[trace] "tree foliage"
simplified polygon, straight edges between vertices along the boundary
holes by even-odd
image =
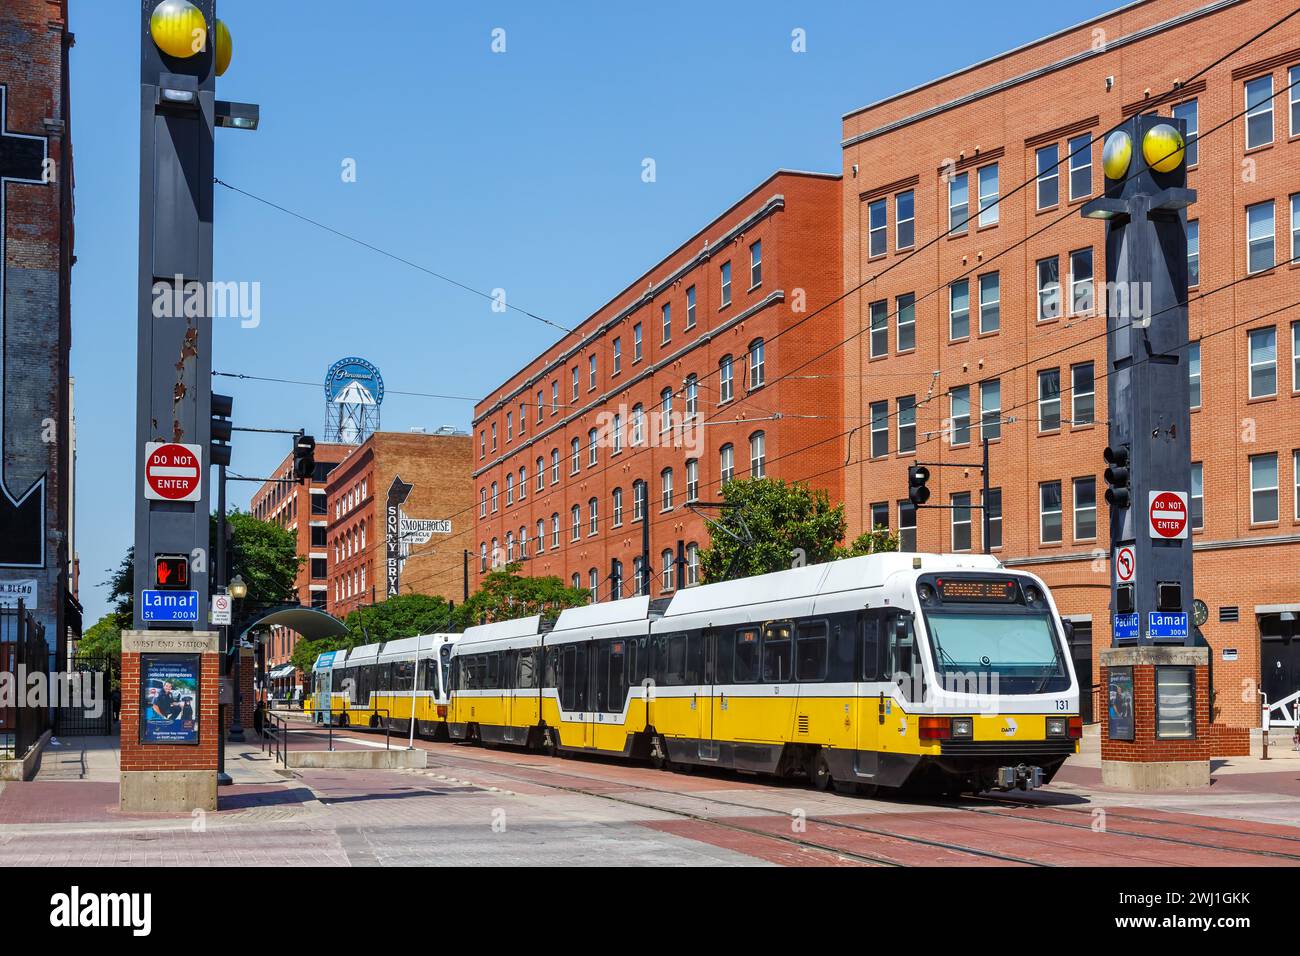
[[[488,572],[484,577],[479,589],[460,610],[464,613],[466,623],[493,622],[537,615],[553,618],[566,608],[582,606],[590,603],[590,594],[586,589],[569,587],[557,576],[529,577],[519,575],[520,565],[516,563]]]
[[[726,506],[718,518],[707,521],[711,542],[701,553],[701,566],[705,581],[712,582],[735,579],[871,553],[898,550],[898,538],[882,526],[858,536],[847,546],[840,545],[848,528],[842,504],[832,506],[826,493],[803,484],[765,478],[733,480],[722,485],[722,498]]]
[[[114,661],[113,673],[116,683],[121,667],[121,631],[116,612],[110,612],[101,617],[96,623],[86,630],[77,644],[77,655],[81,657],[110,658]]]

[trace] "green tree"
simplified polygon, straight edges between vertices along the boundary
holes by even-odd
[[[118,630],[133,628],[134,558],[134,546],[130,545],[123,559],[115,569],[109,570],[109,579],[100,585],[110,588],[109,599],[113,607],[111,615]]]
[[[519,575],[520,565],[516,563],[488,572],[484,577],[479,589],[461,608],[462,620],[467,624],[508,620],[540,614],[548,618],[553,618],[566,608],[584,606],[590,602],[590,594],[586,589],[569,587],[557,576],[529,577]]]
[[[113,673],[115,684],[120,673],[121,657],[121,628],[115,611],[104,615],[83,634],[77,645],[77,655],[83,657],[107,657],[112,659],[114,663]]]
[[[779,479],[728,480],[722,487],[721,494],[726,506],[719,517],[706,522],[711,541],[701,552],[701,567],[706,581],[714,582],[785,570],[797,565],[822,563],[834,559],[847,527],[842,504],[832,507],[825,492],[800,483],[789,484]]]
[[[899,536],[884,525],[877,525],[872,531],[864,532],[856,538],[846,547],[836,547],[835,559],[885,552],[895,552],[899,550]]]

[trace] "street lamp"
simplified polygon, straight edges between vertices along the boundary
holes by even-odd
[[[237,625],[234,632],[236,638],[234,667],[233,714],[229,732],[229,740],[235,742],[244,742],[245,738],[241,720],[242,684],[242,640]],[[228,593],[237,602],[242,601],[248,593],[248,588],[241,575],[236,574],[228,585]],[[238,621],[238,616],[232,616],[233,620]]]

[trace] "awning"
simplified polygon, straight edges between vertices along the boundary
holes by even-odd
[[[296,669],[293,664],[283,664],[272,669],[268,674],[268,678],[273,680],[280,679],[291,676],[295,673]]]

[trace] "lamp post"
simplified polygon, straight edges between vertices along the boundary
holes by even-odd
[[[228,740],[235,742],[244,742],[245,738],[241,720],[242,684],[242,640],[237,624],[231,628],[235,643],[235,657],[233,675],[234,680],[233,713]],[[238,605],[247,595],[247,586],[240,575],[236,574],[228,584],[228,592]],[[239,622],[239,615],[232,615],[232,621]]]

